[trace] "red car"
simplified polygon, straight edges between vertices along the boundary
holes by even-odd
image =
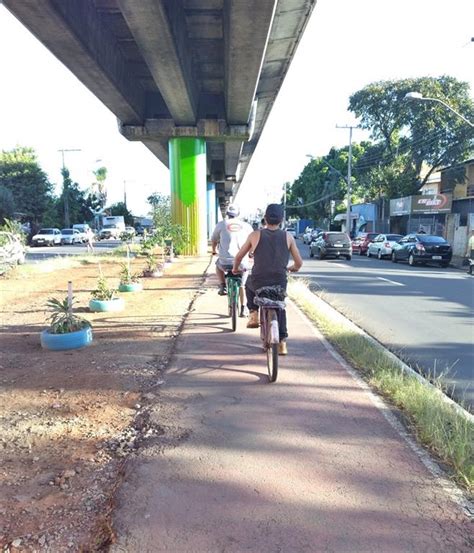
[[[374,238],[378,236],[381,233],[360,233],[354,240],[352,244],[352,248],[354,255],[356,252],[360,255],[366,255],[369,243],[373,242]]]

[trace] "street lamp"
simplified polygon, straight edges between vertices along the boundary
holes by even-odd
[[[405,95],[404,99],[408,101],[431,101],[439,103],[454,113],[459,117],[465,121],[470,127],[474,127],[474,123],[470,121],[442,100],[435,98],[428,97],[424,97],[421,93],[412,91],[414,92],[409,92]]]

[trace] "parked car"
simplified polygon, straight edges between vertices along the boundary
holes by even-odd
[[[26,249],[23,243],[17,235],[7,231],[0,231],[0,265],[13,265],[25,263],[26,255]]]
[[[352,242],[352,249],[354,253],[356,252],[360,255],[366,255],[369,243],[371,243],[380,233],[364,233],[359,234]]]
[[[135,236],[136,232],[135,228],[131,226],[126,226],[125,228],[125,232],[134,236]]]
[[[351,260],[352,256],[352,250],[351,241],[348,234],[341,232],[329,231],[325,231],[318,234],[318,236],[310,243],[309,248],[310,257],[313,258],[316,254],[320,260],[326,257],[333,256],[337,258],[344,257],[348,260]]]
[[[82,241],[81,233],[76,229],[62,229],[61,232],[61,243],[64,244],[72,244],[81,243]]]
[[[48,246],[61,245],[61,231],[56,228],[42,228],[37,234],[32,237],[32,246]]]
[[[398,242],[394,244],[391,258],[394,263],[398,261],[408,261],[408,264],[412,266],[420,264],[434,263],[447,268],[452,258],[452,249],[450,244],[443,238],[439,236],[423,234],[411,234],[404,237]]]
[[[375,237],[373,241],[368,244],[367,253],[367,257],[375,256],[381,259],[384,257],[390,257],[392,252],[393,245],[397,242],[403,238],[403,236],[398,234],[380,234]]]
[[[303,242],[305,244],[309,244],[311,241],[312,234],[313,230],[314,229],[310,227],[306,227],[305,231],[302,236]]]
[[[89,235],[93,235],[94,234],[92,230],[88,224],[74,224],[71,229],[77,230],[79,233],[80,241],[84,243],[88,241],[89,239]]]

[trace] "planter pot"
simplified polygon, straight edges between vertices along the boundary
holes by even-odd
[[[130,283],[128,284],[120,284],[119,287],[119,291],[122,292],[134,292],[141,291],[143,288],[141,283]]]
[[[143,271],[143,277],[152,278],[157,278],[162,276],[162,272],[160,270],[152,271],[145,271],[147,270]]]
[[[81,348],[89,345],[92,341],[92,328],[88,326],[78,331],[64,334],[51,334],[48,329],[43,331],[40,336],[41,342],[41,346],[45,349],[56,351],[75,349]]]
[[[91,299],[89,302],[89,307],[91,311],[96,312],[101,312],[122,311],[125,306],[125,302],[123,298],[115,298],[111,300],[103,300]]]

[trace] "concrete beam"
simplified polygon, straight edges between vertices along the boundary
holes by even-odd
[[[209,141],[233,141],[237,143],[240,152],[243,141],[248,140],[249,136],[249,129],[247,125],[228,125],[225,120],[213,119],[201,119],[193,126],[176,125],[173,119],[147,119],[144,125],[129,125],[123,124],[119,126],[120,133],[130,141],[160,140],[181,137],[199,137],[204,138]]]
[[[252,104],[254,100],[269,35],[275,11],[276,0],[224,0],[225,77],[225,95],[227,119],[230,124],[245,124],[249,121]]]
[[[5,7],[27,27],[37,39],[41,42],[92,92],[121,120],[127,123],[137,123],[142,121],[145,108],[145,96],[143,90],[134,83],[132,68],[122,56],[114,37],[97,16],[93,3],[88,1],[70,2],[47,0],[4,0]]]
[[[238,181],[238,169],[241,151],[242,152],[243,142],[226,142],[224,146],[225,150],[225,175],[235,177]]]
[[[192,76],[191,64],[192,60],[186,34],[185,15],[181,0],[174,0],[170,3],[163,0],[117,0],[123,15],[138,45],[156,84],[160,91],[172,117],[177,124],[186,125],[191,125],[195,123],[197,116],[197,94],[195,80]]]

